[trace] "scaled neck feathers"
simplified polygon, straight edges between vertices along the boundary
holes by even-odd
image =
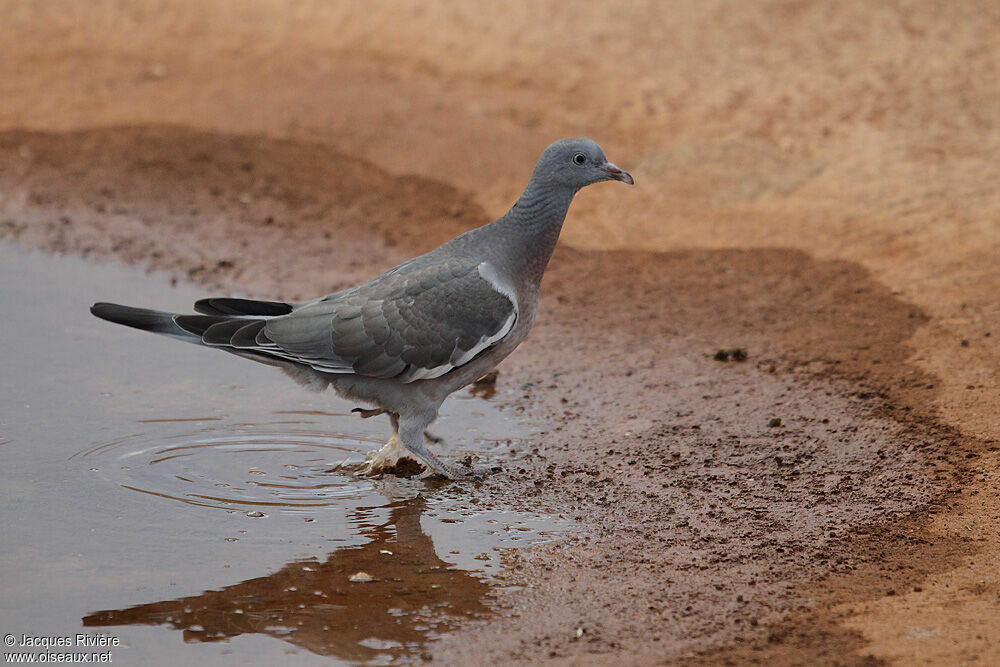
[[[534,177],[514,206],[501,218],[494,223],[505,239],[510,261],[521,267],[524,279],[535,283],[539,283],[556,244],[570,204],[576,192],[574,188],[546,183],[537,183]]]

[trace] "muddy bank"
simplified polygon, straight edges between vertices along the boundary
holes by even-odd
[[[121,128],[65,133],[7,132],[0,136],[0,179],[3,189],[0,224],[6,237],[20,239],[52,251],[114,257],[145,264],[214,288],[238,282],[244,289],[300,298],[311,292],[337,290],[370,274],[372,266],[393,265],[407,258],[413,248],[428,249],[482,219],[482,212],[463,194],[446,185],[417,177],[393,176],[371,164],[319,144],[222,135],[173,127]],[[283,264],[270,261],[272,247],[297,248],[291,261]],[[172,233],[180,244],[175,254],[157,246],[156,236]],[[332,216],[339,221],[334,228],[328,224]]]
[[[506,503],[574,517],[584,530],[567,544],[510,557],[511,574],[526,587],[499,598],[500,618],[453,633],[432,647],[436,659],[464,663],[552,658],[599,662],[614,654],[639,662],[681,656],[715,660],[759,654],[792,662],[843,656],[863,646],[859,636],[835,624],[830,605],[910,590],[926,575],[948,569],[974,545],[961,539],[930,539],[925,529],[933,513],[952,504],[969,475],[964,468],[986,449],[938,423],[928,405],[939,381],[912,363],[910,339],[929,318],[851,262],[818,260],[799,250],[752,248],[659,252],[558,250],[546,278],[538,324],[527,342],[502,365],[497,389],[512,409],[546,425],[523,461],[469,489],[472,504]],[[133,262],[222,291],[237,289],[260,298],[306,298],[355,283],[488,218],[462,191],[422,178],[390,175],[362,160],[321,145],[158,127],[60,133],[7,132],[0,136],[0,237],[29,246]],[[746,361],[715,360],[718,349],[745,349]]]

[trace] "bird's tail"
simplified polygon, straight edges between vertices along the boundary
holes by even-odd
[[[219,298],[202,300],[196,303],[197,315],[186,315],[109,303],[95,303],[91,308],[91,313],[100,319],[146,331],[168,336],[187,342],[219,348],[232,354],[281,369],[299,384],[312,391],[321,391],[329,385],[329,379],[309,367],[260,348],[261,342],[270,342],[262,332],[267,318],[285,314],[291,311],[291,305],[282,303]]]
[[[198,314],[180,314],[108,303],[96,303],[91,308],[91,313],[101,319],[146,331],[174,337],[189,342],[247,350],[255,348],[262,344],[271,343],[261,332],[268,318],[289,314],[292,310],[292,304],[234,298],[209,298],[196,301],[195,308]]]
[[[93,315],[104,320],[142,330],[168,336],[191,343],[202,344],[202,337],[177,325],[174,313],[101,302],[93,305],[90,310]]]
[[[187,342],[233,349],[253,349],[258,347],[258,334],[262,334],[267,317],[258,318],[242,314],[180,314],[108,303],[96,303],[91,308],[91,313],[104,320],[142,330],[172,337]],[[195,305],[198,310],[208,310],[208,299]]]

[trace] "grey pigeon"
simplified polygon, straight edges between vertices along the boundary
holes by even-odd
[[[90,312],[102,319],[204,345],[281,368],[301,384],[320,391],[330,385],[342,396],[375,407],[361,411],[364,416],[387,413],[395,429],[392,438],[368,462],[364,472],[373,473],[390,468],[403,456],[415,457],[431,471],[453,479],[479,474],[476,470],[444,464],[426,446],[435,439],[426,432],[446,397],[489,372],[527,336],[536,316],[541,278],[555,246],[573,196],[583,187],[607,179],[633,184],[632,176],[607,160],[600,146],[585,137],[556,141],[543,152],[522,195],[505,216],[470,231],[359,286],[302,303],[269,302],[235,298],[205,298],[194,303],[195,314],[177,314],[105,303],[95,303]]]

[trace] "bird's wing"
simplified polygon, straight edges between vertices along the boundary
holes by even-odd
[[[349,373],[380,378],[397,377],[404,382],[438,377],[469,362],[482,352],[497,344],[512,330],[518,314],[517,300],[513,289],[489,263],[451,260],[424,267],[390,272],[365,285],[298,306],[291,314],[267,319],[253,339],[253,350],[304,364],[322,372]]]

